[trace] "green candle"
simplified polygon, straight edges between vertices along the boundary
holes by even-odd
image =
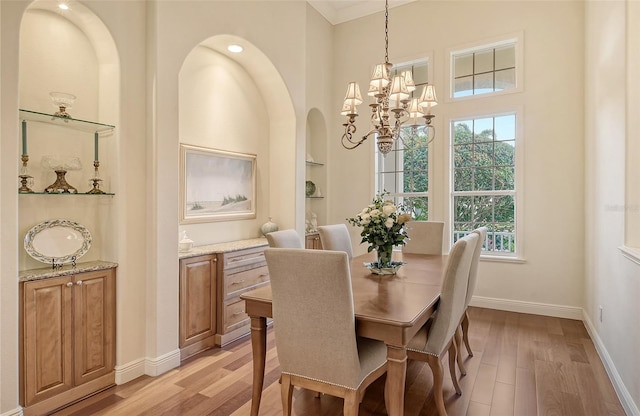
[[[94,134],[94,161],[98,161],[98,134],[96,131]]]
[[[27,127],[26,122],[24,119],[22,122],[22,155],[27,155],[27,137],[26,133]]]

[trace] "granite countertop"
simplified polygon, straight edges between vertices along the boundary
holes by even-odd
[[[47,279],[49,278],[65,276],[86,272],[108,269],[117,267],[118,263],[97,260],[99,261],[79,262],[75,267],[68,264],[66,264],[59,268],[53,269],[51,266],[42,268],[25,270],[19,271],[19,282],[23,282]]]
[[[202,255],[206,255],[216,253],[220,253],[231,252],[251,248],[259,247],[268,245],[266,238],[262,237],[258,238],[241,240],[193,247],[189,252],[179,252],[179,259],[189,258]]]

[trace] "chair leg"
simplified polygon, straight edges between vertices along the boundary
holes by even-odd
[[[469,319],[468,313],[465,309],[465,311],[461,325],[462,329],[463,336],[463,340],[467,350],[469,356],[473,356],[473,352],[470,347],[468,335]]]
[[[451,344],[455,344],[455,356],[462,376],[465,376],[467,373],[462,360],[461,346],[462,342],[461,337],[462,339],[460,327],[458,327],[455,332],[454,337]]]
[[[348,390],[345,395],[344,399],[344,403],[343,412],[344,416],[358,416],[360,400],[358,398],[356,390]]]
[[[453,340],[449,347],[448,352],[448,356],[449,368],[452,380],[457,394],[460,395],[463,393],[460,387],[456,373],[456,351],[458,348]]]
[[[281,398],[282,404],[283,416],[290,416],[291,414],[292,402],[293,386],[291,383],[291,376],[287,374],[281,374]]]
[[[447,416],[446,410],[444,405],[443,390],[443,371],[441,362],[439,357],[429,355],[427,359],[428,364],[432,370],[434,382],[433,389],[434,398],[435,400],[438,413],[439,416]]]

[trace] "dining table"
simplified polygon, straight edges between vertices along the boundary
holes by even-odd
[[[364,264],[375,260],[375,252],[354,257],[350,262],[350,268],[357,335],[381,341],[387,345],[387,375],[385,387],[386,408],[389,416],[400,416],[404,414],[404,394],[407,364],[407,345],[412,338],[435,312],[441,291],[441,287],[447,261],[447,255],[410,254],[399,252],[393,252],[393,261],[399,261],[404,263],[395,274],[387,275],[372,274]],[[271,286],[267,285],[244,294],[240,297],[245,301],[245,310],[251,320],[251,336],[253,367],[253,377],[251,415],[258,416],[263,387],[266,355],[267,319],[272,317],[272,299]]]

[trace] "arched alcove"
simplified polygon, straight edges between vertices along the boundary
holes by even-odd
[[[306,215],[308,221],[315,215],[318,225],[327,224],[328,219],[327,212],[327,197],[328,193],[327,184],[327,128],[326,121],[321,111],[316,108],[311,108],[307,114],[306,127],[306,180],[313,182],[315,189],[314,194],[306,198]]]
[[[256,185],[256,217],[251,219],[216,221],[193,224],[181,224],[180,228],[187,231],[190,237],[198,245],[258,237],[260,226],[270,217],[283,228],[295,228],[296,204],[295,179],[296,175],[295,114],[291,98],[282,78],[271,61],[254,45],[242,38],[230,35],[217,35],[202,42],[193,49],[184,60],[179,76],[179,143],[207,148],[256,155],[257,164]],[[243,53],[233,54],[226,49],[229,44],[240,44],[244,49]]]

